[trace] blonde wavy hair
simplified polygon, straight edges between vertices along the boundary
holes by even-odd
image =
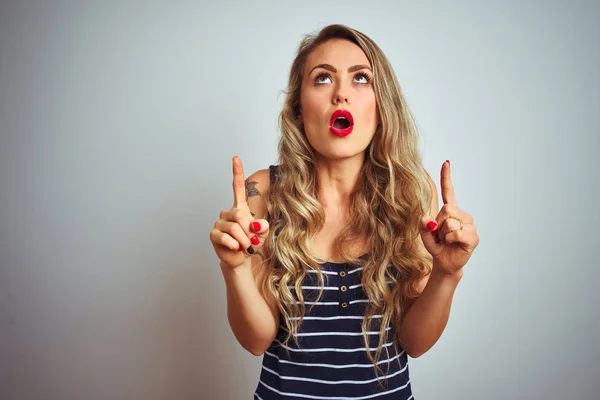
[[[417,282],[431,271],[431,257],[422,247],[419,232],[421,215],[428,214],[432,195],[427,173],[424,169],[418,147],[418,135],[415,123],[391,65],[379,47],[363,33],[342,25],[329,25],[316,34],[306,36],[299,47],[291,68],[284,107],[280,115],[279,166],[276,181],[272,184],[267,197],[267,209],[270,221],[271,234],[262,247],[263,264],[269,274],[262,289],[272,294],[276,300],[287,331],[286,345],[297,334],[306,310],[301,287],[309,269],[316,269],[321,288],[325,285],[318,259],[310,252],[309,241],[324,227],[325,211],[317,198],[317,183],[315,171],[315,152],[309,143],[298,117],[300,110],[300,93],[304,67],[308,56],[316,47],[330,39],[345,39],[360,46],[371,64],[373,72],[373,85],[380,123],[372,140],[366,150],[361,176],[351,194],[348,213],[353,217],[335,240],[335,246],[346,262],[363,266],[362,283],[369,301],[362,327],[367,354],[376,368],[386,340],[386,326],[398,327],[404,313],[407,300],[417,297]],[[366,236],[369,257],[360,257],[350,254],[350,246]],[[379,342],[374,355],[370,350],[367,333],[374,324],[379,325]],[[376,323],[372,317],[377,314],[382,314],[381,323]]]

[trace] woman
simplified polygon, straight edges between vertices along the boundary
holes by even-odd
[[[450,177],[450,164],[447,160],[441,167],[441,189],[444,205],[439,211],[436,186],[422,166],[415,125],[390,64],[376,44],[364,34],[341,25],[331,25],[302,41],[291,69],[286,100],[281,116],[281,137],[279,145],[279,165],[260,170],[245,180],[240,158],[233,158],[234,207],[222,212],[210,235],[226,282],[229,323],[239,343],[254,355],[263,355],[263,366],[255,397],[262,400],[303,398],[412,399],[407,356],[419,357],[435,344],[447,324],[453,294],[462,276],[462,269],[479,241],[472,216],[457,207]]]

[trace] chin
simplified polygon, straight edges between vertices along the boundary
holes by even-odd
[[[314,150],[323,157],[329,159],[342,159],[355,157],[364,153],[373,138],[374,134],[367,136],[359,129],[355,129],[348,136],[340,138],[335,136],[328,130],[325,132],[321,132],[317,135],[307,135],[308,142]]]
[[[316,150],[321,156],[327,159],[334,160],[339,160],[352,158],[360,156],[363,156],[365,151],[366,147],[363,149],[354,147],[352,148],[334,148],[336,149],[328,148],[321,151],[317,148]]]

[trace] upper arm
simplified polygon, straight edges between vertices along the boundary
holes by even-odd
[[[246,198],[250,211],[255,219],[266,219],[267,211],[267,198],[270,187],[270,169],[262,169],[249,176],[245,181],[246,189]],[[267,272],[263,265],[263,260],[260,255],[255,254],[251,256],[251,265],[253,274],[259,290],[261,294],[267,303],[278,325],[279,319],[279,310],[275,300],[271,294],[263,292],[263,284],[267,277]]]
[[[255,219],[263,219],[266,217],[267,209],[266,197],[270,186],[270,173],[269,169],[262,169],[249,176],[245,181],[246,195],[246,200],[252,214]]]
[[[435,218],[439,211],[438,194],[436,185],[430,175],[426,172],[427,179],[429,183],[431,190],[432,196],[428,215],[433,218]],[[417,289],[419,293],[422,293],[426,285],[429,278],[429,273],[418,281]],[[419,246],[422,252],[427,252],[421,240],[419,235]]]
[[[426,173],[431,188],[432,196],[429,214],[431,216],[434,218],[436,217],[439,211],[438,194],[436,184],[428,173]]]

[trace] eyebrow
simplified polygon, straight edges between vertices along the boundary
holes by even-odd
[[[337,69],[333,66],[329,64],[319,64],[312,68],[308,75],[310,75],[314,70],[318,68],[322,68],[332,72],[335,73],[337,72]],[[367,65],[355,65],[348,68],[348,72],[350,73],[358,71],[363,69],[367,69],[372,72],[371,68]]]

